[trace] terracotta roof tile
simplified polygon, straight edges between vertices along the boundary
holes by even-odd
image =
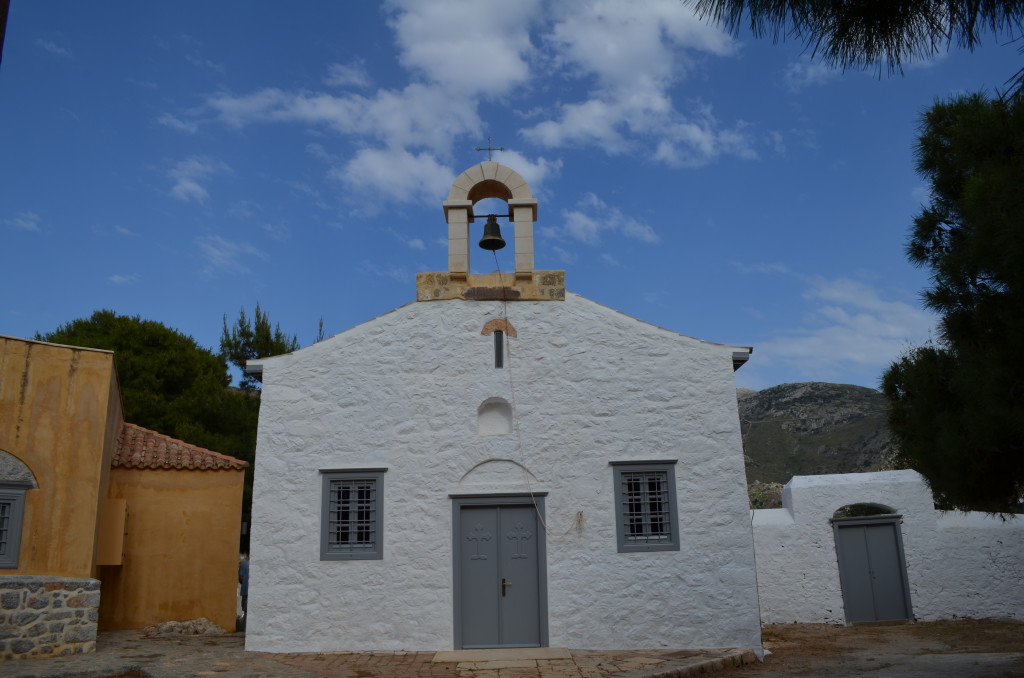
[[[247,462],[184,442],[139,426],[125,422],[122,426],[111,464],[112,467],[146,469],[236,470],[242,470],[248,467]]]

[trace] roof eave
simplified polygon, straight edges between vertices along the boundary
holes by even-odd
[[[753,351],[753,347],[742,347],[741,350],[737,350],[732,353],[733,368],[735,372],[748,361]]]

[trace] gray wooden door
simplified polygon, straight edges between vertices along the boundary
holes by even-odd
[[[541,592],[540,535],[538,529],[536,509],[532,506],[462,506],[459,512],[459,538],[456,599],[459,606],[456,617],[461,630],[461,648],[537,647],[542,645],[540,596]]]
[[[890,516],[883,519],[835,519],[834,524],[841,586],[847,623],[874,621],[906,620],[911,618],[911,608],[898,518]]]

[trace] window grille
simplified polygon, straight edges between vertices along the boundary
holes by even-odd
[[[667,473],[662,471],[653,472],[625,472],[621,474],[622,493],[625,498],[626,539],[635,543],[659,543],[672,539],[668,508]]]
[[[614,471],[618,546],[620,552],[639,551],[678,550],[679,545],[674,472],[674,461],[661,462],[612,462]]]
[[[375,542],[376,524],[375,508],[376,498],[376,488],[374,479],[365,480],[333,480],[330,484],[328,540],[328,549],[334,551],[340,551],[373,548]]]
[[[349,471],[321,471],[323,482],[321,541],[321,560],[366,559],[382,559],[383,469]]]

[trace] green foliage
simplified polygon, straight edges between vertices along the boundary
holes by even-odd
[[[815,56],[820,55],[828,65],[844,69],[886,68],[889,74],[902,73],[903,63],[932,58],[953,44],[970,50],[980,45],[983,33],[1019,40],[1024,30],[1024,4],[1016,0],[878,0],[874,1],[804,0],[685,0],[701,16],[721,23],[735,34],[746,24],[756,37],[770,36],[775,41],[791,38],[800,39]],[[1019,92],[1024,82],[1024,68],[1012,77],[1012,88]]]
[[[1024,367],[1016,348],[1024,330],[1024,98],[994,100],[975,94],[937,104],[923,118],[917,153],[918,171],[930,181],[933,199],[917,218],[907,250],[910,261],[931,271],[932,285],[925,293],[925,305],[941,314],[939,342],[911,349],[883,374],[882,387],[891,404],[889,422],[904,461],[927,477],[940,508],[998,512],[1019,511],[1024,493]]]
[[[223,358],[198,345],[194,339],[160,323],[135,316],[122,316],[108,310],[100,310],[87,319],[73,320],[46,334],[37,333],[35,339],[54,343],[103,349],[113,351],[120,387],[125,420],[192,444],[248,461],[253,463],[259,400],[242,391],[228,387],[230,379]],[[245,511],[248,515],[251,468],[247,475]]]
[[[782,483],[755,481],[748,483],[748,493],[749,505],[751,509],[758,509],[781,508],[783,504],[781,500],[783,485]]]
[[[226,313],[223,318],[223,328],[220,344],[221,354],[231,363],[243,371],[240,387],[244,390],[254,390],[257,386],[257,380],[253,377],[244,374],[244,368],[247,360],[278,355],[298,350],[300,346],[296,335],[288,336],[281,331],[279,323],[272,327],[268,314],[262,310],[257,301],[254,313],[254,319],[250,320],[242,307],[239,316],[233,326],[229,328]],[[317,341],[322,338],[322,318]]]
[[[888,515],[894,513],[890,508],[877,504],[859,503],[844,506],[834,512],[833,518],[844,518],[865,517],[881,515]]]
[[[885,421],[889,402],[876,390],[857,386],[811,382],[774,386],[738,399],[748,482],[785,483],[794,475],[811,475],[873,471],[878,469],[893,444]]]

